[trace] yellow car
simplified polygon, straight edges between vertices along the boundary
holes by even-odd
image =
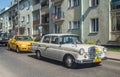
[[[20,35],[16,35],[18,36],[14,36],[8,40],[8,49],[11,50],[11,49],[16,51],[17,52],[25,51],[28,52],[30,48],[30,46],[33,41],[33,40],[30,36]]]

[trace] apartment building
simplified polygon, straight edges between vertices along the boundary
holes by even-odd
[[[82,34],[79,32],[81,32],[80,29],[80,17],[81,13],[80,8],[80,0],[52,0],[52,8],[53,6],[52,12],[53,10],[52,16],[53,26],[53,30],[52,28],[53,33],[71,33],[80,34],[78,35]]]
[[[120,1],[118,0],[75,0],[20,0],[19,3],[19,9],[18,8],[18,4],[16,4],[9,9],[9,20],[10,24],[14,27],[12,29],[16,31],[14,32],[18,32],[18,26],[19,28],[20,34],[25,34],[33,36],[44,34],[53,33],[70,33],[77,34],[79,35],[82,42],[87,43],[92,41],[96,43],[97,44],[106,44],[108,45],[115,44],[119,45],[120,34],[119,29],[119,7]]]
[[[32,1],[30,0],[22,0],[19,4],[19,8],[20,6],[19,10],[20,20],[19,19],[20,23],[19,22],[20,26],[20,34],[23,34],[30,35],[33,36],[31,34],[33,34],[33,27],[32,23],[33,25],[32,20],[33,22],[32,18],[33,20],[32,11]]]
[[[41,14],[41,23],[43,35],[44,34],[50,33],[50,28],[53,28],[51,27],[50,27],[50,23],[51,19],[50,18],[51,8],[49,8],[49,7],[51,3],[51,1],[49,0],[41,0],[41,12],[40,10]]]
[[[14,5],[12,5],[8,11],[9,11],[9,20],[10,24],[12,27],[12,32],[11,30],[12,34],[15,34],[13,35],[20,33],[18,34],[22,34],[31,35],[31,37],[33,33],[32,29],[33,30],[32,26],[33,27],[31,20],[32,22],[32,11],[31,0],[18,0],[20,1],[16,1]]]
[[[54,19],[50,21],[54,21],[52,22],[54,23],[49,25],[50,26],[52,25],[52,29],[53,33],[72,33],[77,34],[79,35],[82,42],[86,43],[92,41],[94,41],[96,43],[103,44],[107,44],[107,43],[110,39],[110,25],[111,27],[110,18],[110,11],[111,11],[110,7],[111,1],[109,0],[52,0],[52,7],[53,15],[52,18]]]
[[[11,28],[10,26],[9,19],[9,12],[7,11],[9,8],[10,7],[5,7],[7,8],[2,9],[0,13],[0,32],[4,32],[9,33]]]
[[[119,39],[120,35],[118,31],[115,35],[115,32],[114,34],[111,27],[113,26],[113,22],[110,20],[114,18],[111,18],[111,2],[115,1],[116,0],[111,1],[112,0],[51,0],[51,7],[52,15],[50,20],[51,24],[48,26],[52,28],[51,29],[52,33],[72,33],[77,34],[79,35],[82,42],[87,43],[92,41],[96,43],[96,44],[109,45],[115,44],[116,45],[120,45],[120,43],[117,41]],[[116,3],[118,3],[117,1]],[[117,29],[119,29],[118,27]],[[114,39],[118,39],[116,40]],[[117,0],[118,1],[120,0]]]
[[[109,42],[110,38],[110,34],[111,30],[110,25],[111,27],[111,23],[110,20],[111,22],[110,11],[111,11],[110,7],[111,1],[109,0],[81,0],[81,16],[82,20],[81,27],[81,34],[82,38],[81,38],[84,42],[88,42],[93,41],[98,44],[107,44]]]
[[[110,34],[111,35],[111,41],[112,43],[116,43],[116,42],[120,44],[120,0],[112,0],[112,2],[111,2],[111,34]],[[117,41],[115,42],[115,41]]]
[[[33,19],[32,24],[33,22],[32,26],[33,24],[33,36],[39,35],[40,31],[39,33],[40,20],[40,16],[41,18],[40,13],[40,8],[41,10],[40,5],[41,7],[40,2],[40,0],[32,0],[32,8],[33,6],[32,15]]]

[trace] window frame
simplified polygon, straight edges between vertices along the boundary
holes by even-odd
[[[99,0],[89,0],[89,7],[95,7],[99,5]]]
[[[80,29],[80,21],[69,21],[68,25],[68,29],[72,30],[76,29]],[[74,24],[77,23],[76,25]]]
[[[99,18],[92,18],[90,21],[90,33],[98,33],[99,31]]]
[[[59,44],[59,37],[57,36],[51,36],[51,42],[49,43],[54,44]],[[53,40],[55,37],[55,42],[57,37],[58,41],[53,43]]]
[[[71,8],[79,6],[80,4],[79,0],[68,0],[68,8]]]
[[[44,36],[44,37],[42,41],[44,43],[50,43],[51,41],[51,36]],[[44,38],[49,38],[49,42],[43,41],[46,39]]]

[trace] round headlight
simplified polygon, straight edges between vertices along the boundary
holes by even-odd
[[[79,54],[82,55],[86,52],[85,51],[82,47],[79,51]]]

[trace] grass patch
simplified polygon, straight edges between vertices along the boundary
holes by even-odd
[[[120,52],[120,47],[107,47],[108,51],[116,52]]]

